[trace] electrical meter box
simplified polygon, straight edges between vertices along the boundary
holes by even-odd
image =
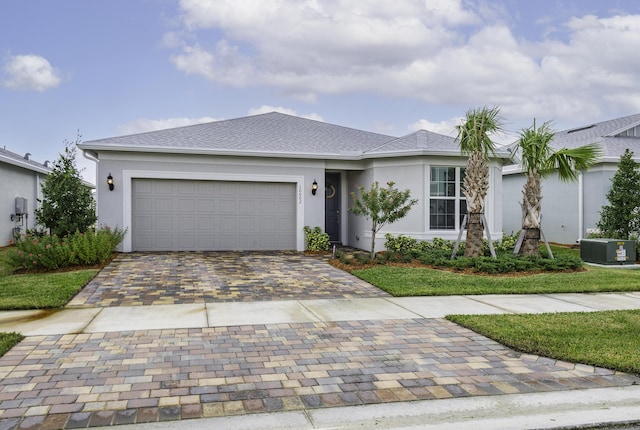
[[[18,215],[22,215],[27,213],[27,199],[22,197],[16,197],[15,200],[15,214]]]
[[[602,238],[600,239],[582,239],[580,242],[580,256],[583,261],[592,263],[610,265],[635,264],[636,258],[636,243],[632,240],[623,240]]]

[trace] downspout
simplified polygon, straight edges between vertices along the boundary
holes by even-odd
[[[97,181],[98,177],[98,171],[99,161],[97,156],[93,154],[88,150],[83,150],[82,153],[85,158],[96,163],[96,188],[94,193],[93,194],[96,204],[96,211],[97,213],[98,203],[98,185]]]
[[[583,237],[584,227],[584,188],[583,173],[579,171],[578,176],[578,237],[577,242],[579,243]]]

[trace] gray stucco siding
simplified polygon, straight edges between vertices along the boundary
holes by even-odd
[[[567,244],[572,244],[586,236],[588,230],[596,228],[602,206],[607,204],[606,195],[611,187],[611,179],[618,167],[611,164],[599,164],[588,171],[581,173],[581,179],[574,182],[566,182],[560,181],[556,173],[542,181],[542,228],[547,241]],[[520,230],[522,217],[519,203],[522,199],[522,190],[525,179],[521,173],[503,175],[504,200],[503,211],[505,233],[516,232]],[[582,222],[579,216],[582,209]]]
[[[388,182],[393,181],[397,189],[401,190],[410,189],[411,197],[417,199],[418,203],[412,207],[406,217],[384,227],[376,236],[376,251],[384,250],[384,234],[389,233],[395,235],[403,235],[415,238],[419,240],[431,240],[437,237],[452,240],[458,238],[459,230],[431,230],[429,223],[430,173],[432,166],[445,166],[466,167],[466,159],[461,157],[428,157],[411,157],[372,161],[364,172],[349,172],[349,189],[356,192],[360,185],[368,188],[372,182],[377,181],[383,186]],[[499,240],[502,236],[502,201],[499,197],[502,189],[501,167],[496,163],[490,162],[490,187],[485,206],[487,220],[490,227],[490,233],[493,240]],[[349,245],[355,247],[363,249],[370,249],[372,236],[370,220],[349,215]],[[354,201],[350,196],[349,205]]]
[[[4,245],[8,245],[13,237],[13,228],[20,226],[22,234],[27,229],[34,228],[36,224],[34,211],[38,206],[37,200],[41,198],[41,185],[46,175],[16,166],[3,163],[0,166],[0,197],[0,212],[2,221],[0,224],[0,242]],[[28,216],[21,222],[17,222],[11,221],[10,216],[15,213],[15,197],[22,197],[27,199]]]

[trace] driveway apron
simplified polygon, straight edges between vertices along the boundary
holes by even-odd
[[[69,303],[69,307],[89,306],[93,307],[204,303],[236,301],[242,302],[259,301],[370,297],[388,297],[388,294],[353,276],[331,266],[320,256],[309,256],[292,252],[263,253],[253,252],[171,252],[167,253],[142,253],[122,254],[103,270]]]
[[[640,383],[640,378],[622,373],[517,352],[444,319],[400,319],[240,325],[235,326],[58,335],[28,337],[0,359],[0,429],[29,428],[38,429],[73,428],[360,405],[392,402],[529,393],[626,386]],[[381,291],[329,266],[322,258],[290,253],[265,254],[249,253],[166,253],[124,255],[117,258],[71,303],[75,306],[117,306],[180,303],[319,298],[386,297]]]

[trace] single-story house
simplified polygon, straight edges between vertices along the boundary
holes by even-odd
[[[78,145],[88,157],[97,160],[97,203],[99,224],[127,229],[127,234],[121,246],[123,251],[216,250],[305,250],[303,226],[324,228],[333,242],[364,249],[370,248],[371,241],[370,222],[347,212],[353,200],[350,194],[377,181],[382,184],[393,181],[399,189],[410,189],[412,197],[420,201],[404,219],[387,226],[382,233],[404,234],[420,239],[444,238],[455,239],[466,208],[465,200],[460,190],[461,174],[467,161],[453,138],[423,130],[398,138],[274,112],[265,114],[125,136],[88,141]],[[501,169],[509,154],[505,151],[490,160],[490,186],[486,215],[492,236],[500,239],[502,230]],[[377,249],[381,249],[385,240],[377,240]]]
[[[634,159],[640,162],[640,113],[558,132],[554,136],[551,146],[556,149],[573,148],[592,143],[601,145],[602,154],[596,164],[587,170],[579,173],[578,182],[562,183],[555,174],[543,181],[542,220],[542,229],[547,241],[567,244],[571,244],[585,237],[589,231],[596,228],[602,207],[609,204],[606,195],[611,187],[611,179],[617,171],[621,156],[627,148],[634,152]],[[506,234],[520,230],[522,217],[519,203],[522,199],[522,190],[525,178],[519,165],[515,164],[503,167],[503,227]]]
[[[51,171],[46,161],[44,165],[30,159],[31,154],[20,155],[9,151],[5,148],[0,148],[0,168],[2,180],[0,184],[0,211],[3,215],[3,221],[0,225],[0,244],[6,245],[10,244],[14,237],[24,233],[35,226],[35,218],[34,211],[38,206],[38,200],[42,198],[41,187],[45,178]]]

